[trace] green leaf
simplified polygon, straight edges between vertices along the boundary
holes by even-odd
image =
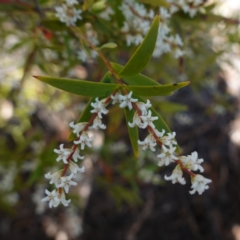
[[[83,7],[82,5],[82,10],[85,11],[88,9],[94,4],[95,0],[84,0]]]
[[[117,44],[113,42],[108,42],[110,43],[103,44],[99,49],[109,48],[112,49],[117,47]]]
[[[126,123],[128,128],[128,132],[129,134],[130,140],[133,150],[135,157],[138,158],[138,128],[136,127],[132,127],[134,128],[129,127],[128,122],[132,122],[133,120],[133,118],[135,111],[131,111],[127,108],[123,109],[125,110]]]
[[[164,0],[138,0],[139,2],[149,4],[153,6],[159,6],[168,7],[170,6],[168,2]]]
[[[183,82],[172,84],[163,85],[157,86],[134,86],[130,85],[126,86],[123,87],[129,91],[133,91],[134,94],[146,97],[160,96],[164,96],[170,94],[174,91],[183,87],[187,86],[190,82],[189,81],[187,82]]]
[[[147,77],[147,76],[140,74],[136,74],[138,75],[130,76],[122,77],[122,78],[127,84],[134,85],[145,86],[149,86],[160,85],[160,84],[156,82],[156,81],[152,79]],[[111,62],[111,65],[115,72],[118,73],[125,67],[117,63]]]
[[[121,87],[121,85],[115,84],[109,84],[96,82],[92,82],[83,80],[76,80],[63,78],[59,78],[44,76],[35,76],[35,78],[39,79],[39,80],[55,87],[61,89],[65,91],[79,95],[91,97],[99,97],[109,95],[115,90],[120,87]]]
[[[155,101],[152,101],[152,105],[157,107],[155,108],[158,110],[159,110],[164,113],[168,113],[173,114],[177,112],[187,111],[187,109],[188,109],[186,105],[172,102],[165,101],[161,101],[161,103],[158,102],[160,101],[153,102]]]
[[[160,17],[161,16],[157,15],[154,20],[148,32],[140,46],[137,49],[133,55],[119,74],[119,76],[123,77],[126,76],[132,76],[141,72],[146,66],[150,60],[152,56],[153,51],[154,51],[157,38],[159,25]]]
[[[96,2],[92,5],[91,10],[97,12],[101,11],[102,10],[106,7],[106,2],[103,0],[99,1],[94,1]],[[89,1],[89,0],[85,0],[88,1]],[[91,1],[93,0],[90,0]]]

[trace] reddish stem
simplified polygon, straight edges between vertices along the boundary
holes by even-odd
[[[61,175],[61,177],[65,176],[69,166],[70,161],[78,146],[78,144],[74,144],[72,148],[72,152],[71,153],[67,159],[68,164],[65,164],[63,171]],[[86,125],[83,129],[82,132],[87,131],[87,130],[93,122],[96,117],[99,114],[95,113],[94,113],[87,124]],[[107,105],[109,104],[111,100],[111,96],[113,95],[113,96],[117,93],[118,89],[114,91],[111,95],[107,97],[104,103]],[[58,188],[59,193],[61,194],[62,190],[62,188]],[[76,140],[78,141],[80,139],[81,135],[80,133],[80,135]]]

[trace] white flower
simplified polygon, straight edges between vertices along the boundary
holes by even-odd
[[[112,103],[113,104],[117,103],[121,103],[120,97],[121,93],[119,91],[114,94],[116,95],[111,95]]]
[[[160,7],[159,11],[160,9],[160,18],[164,20],[165,20],[171,17],[171,14],[167,12],[169,11],[165,8],[164,7]]]
[[[179,183],[184,185],[186,182],[184,178],[183,177],[183,172],[179,164],[174,168],[172,175],[170,176],[169,177],[165,175],[164,179],[167,180],[171,180],[174,185],[176,182],[180,182]]]
[[[147,98],[147,102],[146,103],[140,102],[138,102],[136,103],[138,107],[141,111],[142,115],[147,115],[148,111],[148,107],[149,109],[152,105],[148,99]]]
[[[70,192],[69,191],[69,188],[71,185],[76,186],[77,184],[76,182],[72,181],[72,179],[74,175],[75,174],[71,173],[72,174],[66,177],[61,177],[61,182],[58,186],[58,188],[63,187],[66,193]]]
[[[85,131],[84,131],[80,137],[79,140],[74,141],[74,144],[81,144],[81,150],[83,150],[86,144],[88,147],[92,147],[92,144],[91,143],[93,139],[93,137],[89,137],[88,133]]]
[[[61,191],[61,193],[59,197],[60,200],[62,204],[66,207],[68,206],[71,201],[71,199],[67,200],[66,199],[64,191]]]
[[[156,141],[153,135],[151,134],[150,134],[143,140],[145,141],[142,141],[138,140],[138,144],[143,146],[143,148],[141,149],[146,150],[148,148],[149,148],[153,151],[155,151]]]
[[[155,124],[154,126],[153,121],[157,120],[158,118],[157,116],[153,117],[152,116],[151,117],[152,113],[149,109],[148,113],[149,114],[145,116],[141,116],[141,118],[143,122],[143,127],[141,128],[147,128],[145,127],[149,126],[154,129],[155,128]]]
[[[101,129],[106,129],[106,125],[102,124],[102,120],[97,116],[96,116],[93,122],[93,124],[90,128],[89,126],[89,129],[95,129],[96,130],[100,128]]]
[[[128,125],[132,128],[136,126],[140,127],[138,128],[143,128],[143,123],[140,117],[137,112],[134,113],[133,122],[132,123],[128,122]]]
[[[99,118],[102,118],[102,114],[107,114],[108,112],[108,111],[105,107],[105,99],[104,99],[100,101],[99,100],[98,98],[94,99],[97,101],[94,103],[92,101],[91,106],[95,109],[91,110],[91,113],[97,113]]]
[[[176,45],[181,46],[183,46],[183,43],[181,38],[178,33],[177,35],[176,33],[174,41]]]
[[[202,166],[200,164],[205,160],[201,159],[198,159],[198,154],[195,150],[195,152],[191,153],[191,155],[185,156],[183,156],[179,158],[182,163],[183,163],[184,167],[190,170],[196,171],[199,170],[201,172],[205,171],[204,170]]]
[[[175,50],[174,58],[175,56],[176,59],[183,56],[185,52],[178,48]]]
[[[109,21],[111,19],[110,15],[113,15],[114,13],[113,9],[112,8],[108,6],[105,10],[100,13],[99,16],[101,18]]]
[[[128,108],[130,111],[132,108],[132,102],[136,102],[139,100],[137,99],[131,98],[132,94],[132,90],[131,92],[128,93],[130,94],[124,95],[120,95],[119,98],[121,100],[121,104],[118,106],[121,108],[129,107]]]
[[[77,0],[76,0],[65,0],[67,5],[71,6],[79,3],[78,2]]]
[[[85,167],[84,166],[80,168],[79,168],[77,164],[72,161],[70,161],[69,163],[69,167],[72,174],[73,172],[73,177],[75,177],[75,176],[79,171],[79,173],[83,173],[85,171]]]
[[[60,178],[62,173],[62,170],[61,170],[57,172],[55,172],[51,174],[51,172],[50,172],[46,174],[45,173],[45,178],[47,179],[51,179],[50,182],[50,184],[55,184],[56,188],[60,182]]]
[[[63,148],[64,144],[60,144],[60,149],[58,150],[59,149],[54,149],[54,152],[58,154],[59,155],[56,160],[58,163],[61,159],[64,163],[64,164],[68,164],[68,158],[72,152],[72,150],[71,149],[67,149]]]
[[[204,178],[202,175],[198,174],[197,174],[193,177],[191,177],[192,187],[191,185],[192,191],[191,189],[190,194],[194,194],[196,192],[201,195],[204,191],[205,190],[209,188],[210,187],[206,185],[212,182],[210,179]]]
[[[56,190],[54,190],[51,192],[46,189],[45,192],[48,196],[42,199],[41,201],[49,201],[49,206],[50,208],[55,207],[57,207],[59,205],[60,201],[59,197],[58,196],[58,192],[57,194]]]
[[[178,159],[174,154],[176,149],[177,148],[170,145],[169,148],[168,148],[163,145],[162,144],[162,148],[163,152],[160,154],[156,156],[161,159],[158,164],[158,166],[163,166],[163,165],[167,166],[168,165],[172,162],[173,162]]]
[[[78,19],[82,19],[81,15],[80,15],[82,12],[83,11],[79,9],[79,10],[71,6],[69,6],[65,4],[62,5],[55,8],[56,12],[56,17],[58,17],[60,21],[66,23],[67,26],[73,25],[74,26],[77,20]]]
[[[160,137],[160,141],[161,141],[163,145],[169,146],[172,145],[177,145],[177,143],[174,139],[176,135],[176,133],[174,132],[170,133],[168,133],[167,136]]]
[[[84,159],[84,156],[82,156],[79,154],[79,150],[77,147],[72,157],[72,159],[76,162],[78,162],[78,158],[80,160]]]
[[[86,61],[88,58],[88,56],[84,50],[80,50],[76,53],[78,54],[77,58],[83,62],[87,62]]]
[[[98,55],[98,52],[94,50],[91,50],[90,52],[91,58],[95,59]]]
[[[162,138],[164,136],[165,132],[165,131],[163,128],[161,132],[159,131],[155,128],[154,130],[153,128],[153,130],[157,136],[158,138]]]
[[[75,134],[79,137],[80,136],[80,132],[84,129],[87,124],[87,122],[83,122],[82,124],[82,122],[74,124],[74,122],[71,122],[69,125],[70,127],[74,129],[73,132]]]

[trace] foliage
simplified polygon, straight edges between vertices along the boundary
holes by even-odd
[[[193,18],[181,8],[168,19],[158,7],[163,7],[170,11],[170,5],[168,1],[139,1],[139,5],[131,0],[127,5],[132,12],[132,19],[148,23],[152,22],[152,26],[135,29],[124,25],[126,21],[130,21],[121,7],[123,1],[80,1],[76,8],[81,11],[81,17],[73,24],[68,25],[56,18],[55,1],[40,1],[32,3],[5,1],[0,4],[1,39],[0,44],[6,55],[2,65],[3,73],[1,77],[0,98],[1,108],[12,109],[13,113],[9,118],[2,118],[0,123],[2,139],[0,143],[1,149],[1,164],[3,171],[13,171],[16,177],[12,184],[1,190],[1,198],[0,207],[10,211],[11,202],[4,196],[19,192],[36,183],[43,182],[43,174],[51,167],[55,165],[55,155],[53,151],[57,144],[67,138],[69,132],[64,132],[61,138],[58,132],[61,125],[77,119],[79,102],[84,103],[84,107],[77,122],[88,122],[91,118],[91,110],[97,96],[100,100],[111,95],[115,90],[133,92],[133,97],[145,103],[145,97],[166,96],[187,85],[191,80],[191,86],[197,91],[207,83],[214,83],[214,78],[220,68],[216,61],[230,46],[239,40],[235,20],[213,14],[216,4],[210,5],[202,4],[206,12],[197,11]],[[148,166],[140,165],[123,167],[124,164],[128,165],[129,157],[121,157],[128,159],[119,163],[117,167],[120,175],[136,188],[134,192],[123,186],[112,183],[108,180],[108,172],[112,172],[113,161],[105,164],[109,167],[103,169],[104,174],[98,178],[99,184],[105,188],[109,188],[109,192],[119,204],[125,201],[132,203],[137,203],[141,202],[137,195],[136,184],[140,172]],[[169,102],[166,98],[153,98],[153,105],[150,109],[154,116],[159,116],[154,125],[159,129],[164,129],[170,133],[169,128],[164,120],[170,118],[176,112],[185,110],[184,106]],[[124,115],[127,123],[132,121],[134,113],[126,107],[121,113],[112,106],[113,117],[109,114],[109,130],[114,136],[108,144],[122,138],[129,139],[125,136],[118,136]],[[171,51],[154,55],[156,41],[158,47],[159,37],[159,29],[166,24],[171,30],[166,41],[171,41],[179,34],[184,44],[174,44],[175,40],[170,43]],[[223,34],[231,32],[220,49],[214,49],[212,37],[209,33],[211,29],[215,28],[217,32],[221,31],[219,24],[227,26]],[[133,152],[137,157],[139,151],[137,141],[139,136],[137,128],[124,127],[128,129]],[[109,161],[111,153],[105,150],[103,145],[100,150],[102,161]],[[63,92],[37,81],[33,76],[46,83],[75,95]],[[136,6],[142,6],[145,10],[145,16],[139,16]],[[149,168],[154,177],[159,175],[156,167]],[[50,115],[60,118],[56,124]],[[185,55],[180,52],[180,56],[175,59],[177,51],[184,51]],[[150,16],[151,10],[156,16],[153,20]],[[70,134],[69,140],[74,140],[74,135]],[[216,103],[223,101],[216,97]],[[92,150],[87,150],[90,155]],[[23,175],[27,174],[26,180]],[[11,59],[17,58],[15,62]],[[87,73],[87,77],[82,74]]]

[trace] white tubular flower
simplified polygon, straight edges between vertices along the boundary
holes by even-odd
[[[94,50],[91,50],[90,52],[91,58],[95,59],[98,55],[98,52]]]
[[[81,135],[79,140],[74,141],[74,144],[81,144],[81,150],[83,150],[86,144],[88,147],[92,147],[92,144],[91,143],[93,139],[93,137],[89,137],[88,133],[85,131],[81,133],[83,134]]]
[[[78,2],[77,0],[65,0],[67,5],[70,6],[72,6],[79,3]]]
[[[78,153],[80,152],[78,148],[77,147],[72,157],[72,159],[76,162],[78,162],[78,158],[80,160],[84,159],[84,156],[82,156]]]
[[[140,127],[138,128],[143,128],[143,123],[140,117],[137,112],[134,113],[133,122],[132,123],[128,122],[128,125],[132,128],[136,126]]]
[[[159,8],[160,14],[160,18],[164,20],[165,20],[171,17],[171,14],[167,12],[169,11],[165,8],[163,7],[161,7]]]
[[[205,190],[209,188],[210,187],[206,185],[210,183],[213,182],[209,179],[203,177],[202,175],[198,174],[193,177],[191,177],[192,187],[191,185],[192,190],[188,192],[190,192],[190,194],[194,194],[196,192],[201,195],[204,191]]]
[[[183,43],[181,38],[178,33],[177,35],[176,33],[174,41],[176,45],[181,46],[183,46]]]
[[[175,57],[177,60],[180,56],[181,58],[185,53],[185,52],[178,48],[175,50],[174,58]]]
[[[104,101],[106,100],[104,99],[100,101],[99,100],[98,98],[94,99],[97,101],[95,103],[91,103],[91,106],[95,109],[91,110],[91,113],[97,113],[99,118],[101,119],[102,118],[102,114],[107,114],[108,112],[108,111],[105,107]]]
[[[58,192],[57,194],[56,190],[54,190],[51,192],[46,189],[45,192],[48,196],[42,199],[41,201],[49,201],[49,206],[50,208],[55,207],[57,207],[59,205],[60,201],[59,197],[58,196]]]
[[[136,102],[139,100],[137,99],[131,98],[132,94],[132,90],[131,92],[128,93],[130,94],[123,96],[125,95],[120,95],[119,98],[121,100],[121,104],[118,106],[121,108],[129,107],[128,108],[130,111],[132,108],[132,102]]]
[[[177,181],[178,182],[183,185],[186,183],[185,179],[183,177],[183,172],[179,164],[174,168],[172,175],[168,177],[169,176],[166,176],[165,174],[164,179],[168,181],[171,180],[174,185]]]
[[[64,163],[64,164],[68,164],[68,161],[67,160],[69,156],[72,152],[72,150],[71,149],[67,149],[63,148],[64,144],[60,144],[60,149],[58,150],[59,149],[54,149],[54,152],[58,154],[59,155],[56,160],[58,163],[61,159]]]
[[[71,201],[71,199],[67,200],[66,201],[66,197],[64,191],[62,191],[59,197],[60,200],[62,204],[66,207],[68,206]]]
[[[77,184],[76,182],[72,181],[72,179],[74,175],[75,174],[71,173],[72,174],[66,177],[61,177],[61,182],[58,186],[58,188],[63,187],[66,193],[70,192],[69,191],[69,188],[71,185],[76,186]]]
[[[200,172],[204,172],[204,170],[202,166],[200,164],[205,160],[201,159],[198,159],[198,154],[196,151],[194,152],[190,155],[186,156],[183,156],[179,158],[182,163],[183,163],[184,167],[190,170],[196,171],[199,170]]]
[[[161,159],[158,164],[158,166],[163,166],[163,165],[167,166],[168,165],[172,162],[173,162],[178,159],[174,154],[174,153],[176,149],[177,148],[170,145],[169,148],[168,148],[163,145],[162,144],[162,149],[164,151],[160,154],[156,156]]]
[[[79,50],[77,53],[78,56],[76,57],[83,62],[87,62],[86,61],[88,58],[88,56],[84,50]]]
[[[121,103],[120,96],[121,94],[118,90],[118,93],[117,91],[115,95],[111,95],[112,103],[113,104],[117,103]]]
[[[70,170],[73,175],[74,178],[76,174],[79,173],[83,173],[85,171],[85,167],[84,166],[80,168],[79,168],[77,164],[72,161],[70,161],[69,166]]]
[[[176,136],[176,132],[171,132],[173,133],[168,133],[167,135],[168,141],[169,141],[171,145],[177,145],[177,142],[174,140]]]
[[[62,173],[62,169],[61,171],[55,172],[51,174],[51,172],[50,172],[46,174],[45,173],[45,178],[48,179],[50,179],[50,184],[55,184],[56,188],[60,182],[61,175]]]
[[[162,138],[164,136],[165,132],[165,131],[163,128],[161,132],[159,132],[156,128],[154,129],[153,129],[158,138]]]
[[[173,145],[177,145],[177,143],[174,139],[176,135],[176,133],[174,132],[170,133],[168,133],[167,136],[160,137],[160,140],[163,144],[164,145],[168,146]]]
[[[65,23],[68,26],[73,25],[71,26],[75,26],[77,19],[82,19],[81,15],[80,15],[82,12],[83,11],[79,9],[79,10],[71,6],[69,6],[65,4],[61,5],[63,6],[59,6],[55,8],[56,12],[56,17],[58,17],[60,21]]]
[[[83,122],[82,124],[82,122],[74,124],[74,122],[72,122],[68,125],[72,128],[73,128],[73,133],[77,135],[79,138],[80,134],[80,133],[84,128],[87,124],[87,122]]]
[[[89,126],[89,129],[95,129],[96,130],[100,128],[101,129],[106,129],[106,125],[102,124],[102,120],[97,116],[96,116],[93,122],[93,124],[90,128]]]
[[[142,115],[145,115],[143,116],[147,115],[148,111],[148,107],[149,109],[152,105],[148,99],[147,98],[147,102],[146,103],[140,102],[138,102],[136,103],[138,107],[141,111]]]
[[[99,16],[101,18],[110,21],[108,20],[112,20],[111,19],[110,15],[113,15],[115,13],[112,8],[108,6],[105,10],[100,13]]]
[[[149,114],[145,116],[141,116],[141,118],[143,122],[143,127],[141,128],[146,128],[148,126],[152,127],[154,130],[155,126],[155,124],[154,126],[153,121],[157,120],[158,118],[157,116],[153,117],[152,116],[151,117],[152,113],[149,109],[148,113]]]
[[[142,149],[145,150],[148,148],[152,149],[151,150],[151,151],[155,151],[156,141],[153,135],[151,134],[150,134],[143,140],[145,141],[142,141],[138,140],[138,144],[143,146]]]

